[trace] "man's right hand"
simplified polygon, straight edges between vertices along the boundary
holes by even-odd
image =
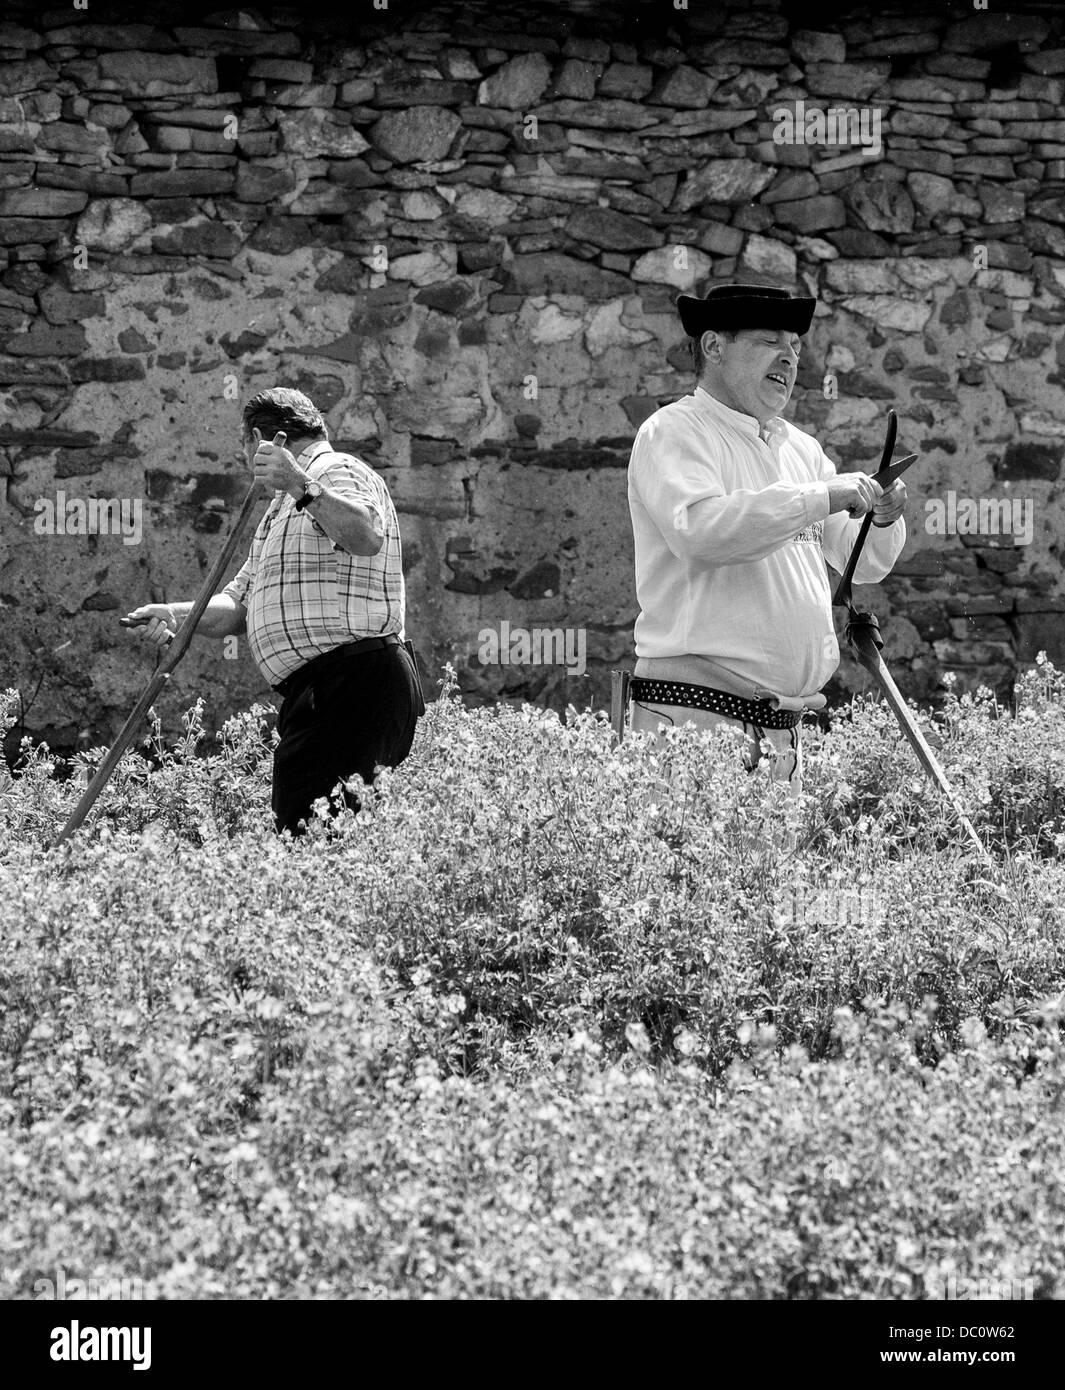
[[[166,645],[172,634],[176,632],[178,623],[171,607],[165,604],[150,604],[139,607],[127,614],[127,621],[140,627],[144,635],[158,646]]]
[[[859,472],[840,474],[827,481],[830,514],[843,511],[849,512],[855,518],[871,511],[883,494],[881,486],[870,476]]]

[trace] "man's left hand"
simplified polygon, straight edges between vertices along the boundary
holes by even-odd
[[[889,526],[903,514],[906,501],[906,483],[898,477],[891,486],[886,489],[873,508],[873,525],[882,528]]]
[[[296,459],[285,446],[287,435],[279,431],[272,442],[264,441],[260,431],[256,428],[253,433],[257,448],[253,458],[255,480],[269,491],[287,491],[297,496],[301,494],[308,477],[298,465]]]

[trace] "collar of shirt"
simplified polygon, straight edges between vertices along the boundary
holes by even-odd
[[[714,397],[704,387],[696,386],[694,393],[694,399],[697,405],[718,422],[724,421],[745,435],[762,440],[775,452],[786,437],[788,427],[780,417],[771,417],[763,428],[753,416],[733,409]]]
[[[307,446],[296,459],[297,464],[305,468],[324,452],[333,452],[331,444],[326,440],[316,440]]]

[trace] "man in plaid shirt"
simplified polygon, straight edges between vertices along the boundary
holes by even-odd
[[[315,799],[330,795],[338,782],[359,775],[371,785],[377,765],[395,766],[408,755],[423,703],[417,668],[404,639],[405,596],[398,520],[385,482],[360,459],[332,450],[322,416],[303,393],[285,387],[257,394],[244,408],[242,439],[246,462],[273,498],[255,534],[248,559],[231,583],[211,600],[196,631],[219,638],[246,631],[253,656],[268,683],[284,697],[278,720],[280,739],[274,754],[273,809],[277,830],[301,834]],[[128,616],[144,621],[147,638],[165,644],[193,605],[185,603],[143,605]],[[346,804],[358,810],[359,799],[345,788]]]

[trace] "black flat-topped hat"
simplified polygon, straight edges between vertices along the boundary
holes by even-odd
[[[741,284],[727,284],[711,288],[704,298],[680,294],[676,302],[684,330],[689,337],[698,338],[709,329],[728,331],[749,328],[781,329],[803,335],[809,330],[816,302],[815,298],[791,295],[787,290],[772,287]]]

